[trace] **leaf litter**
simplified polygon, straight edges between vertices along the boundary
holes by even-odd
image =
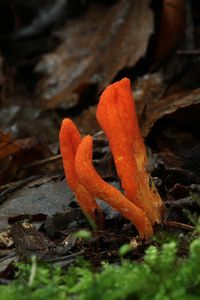
[[[100,92],[105,85],[125,75],[131,77],[135,93],[136,105],[143,136],[149,149],[150,168],[160,194],[168,207],[163,227],[158,227],[156,237],[168,232],[182,241],[181,251],[184,256],[187,252],[186,241],[180,234],[185,234],[189,241],[194,226],[190,214],[199,215],[200,173],[199,162],[199,102],[200,96],[198,75],[194,66],[198,66],[198,30],[193,31],[193,43],[186,37],[181,46],[164,54],[166,63],[158,56],[156,61],[151,49],[157,45],[152,42],[158,37],[155,19],[155,15],[160,13],[160,6],[150,7],[148,1],[134,1],[122,0],[110,5],[94,3],[73,18],[67,16],[65,21],[54,28],[49,28],[50,35],[44,32],[42,38],[45,43],[41,43],[41,37],[35,35],[34,39],[30,36],[15,41],[10,38],[7,44],[12,51],[6,51],[6,44],[1,48],[0,67],[0,104],[1,108],[0,161],[1,168],[0,175],[0,258],[1,278],[6,278],[6,270],[12,269],[12,262],[21,259],[26,259],[35,253],[41,260],[58,261],[63,267],[74,261],[79,254],[89,259],[95,265],[99,265],[104,260],[119,262],[118,250],[122,244],[133,243],[137,233],[134,227],[106,205],[101,203],[106,218],[104,229],[91,228],[76,202],[64,179],[61,160],[59,155],[58,132],[62,118],[66,116],[72,117],[84,133],[89,132],[93,134],[95,139],[94,156],[95,167],[104,179],[120,186],[106,139],[95,122],[96,103]],[[152,240],[144,243],[136,240],[136,247],[127,255],[134,260],[141,260],[145,249],[150,244],[160,243]],[[87,240],[75,237],[74,233],[82,229],[92,231],[92,237]],[[198,28],[198,20],[193,7],[185,9],[194,20],[192,27]],[[158,60],[161,66],[156,68],[156,74],[152,72]],[[31,51],[23,45],[34,45]],[[12,63],[8,53],[17,53],[12,56]],[[52,47],[49,40],[56,41]],[[188,52],[187,47],[192,47],[193,51]],[[14,10],[20,17],[19,10]],[[19,52],[15,51],[17,43]],[[21,19],[21,27],[25,26]],[[191,83],[191,74],[194,79]]]

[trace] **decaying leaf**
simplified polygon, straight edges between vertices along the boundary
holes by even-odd
[[[68,206],[72,197],[73,197],[71,192],[66,186],[65,180],[58,176],[52,177],[45,176],[38,179],[34,179],[28,183],[16,189],[11,188],[11,190],[5,191],[0,195],[0,201],[4,202],[0,205],[0,230],[4,229],[8,227],[8,219],[14,218],[19,217],[25,218],[29,218],[33,219],[35,215],[41,214],[45,217],[50,216],[56,213],[61,212]]]
[[[169,55],[180,42],[183,39],[185,31],[186,13],[186,2],[181,0],[164,0],[162,9],[160,25],[159,32],[156,45],[155,55],[156,63],[159,63]],[[165,42],[167,37],[167,43]]]
[[[20,144],[20,142],[15,140],[12,140],[10,134],[8,133],[4,133],[0,131],[0,160],[5,158],[19,151],[21,147]]]
[[[14,224],[11,229],[11,235],[15,244],[16,250],[19,256],[26,258],[30,258],[32,255],[36,255],[40,258],[44,257],[48,254],[49,250],[49,244],[47,238],[41,233],[37,231],[34,227],[29,224]]]
[[[36,67],[35,71],[43,75],[38,85],[38,92],[41,96],[46,107],[55,107],[59,102],[66,101],[67,95],[74,93],[78,90],[84,90],[90,84],[100,84],[100,89],[112,80],[119,70],[125,67],[129,67],[134,66],[139,59],[144,55],[147,47],[149,38],[153,31],[153,15],[150,9],[148,0],[135,1],[127,0],[122,0],[111,6],[97,5],[92,5],[86,14],[78,19],[71,20],[67,22],[62,31],[58,36],[62,41],[59,47],[52,53],[45,55]]]
[[[15,180],[15,176],[18,175],[18,179],[23,178],[31,175],[29,169],[23,168],[27,165],[38,159],[38,157],[43,158],[51,155],[51,151],[48,149],[48,145],[45,144],[41,141],[35,137],[31,137],[23,139],[14,139],[10,133],[0,131],[0,185]]]
[[[188,124],[190,119],[191,124],[196,120],[199,118],[194,118],[194,114],[198,116],[200,100],[200,89],[196,89],[192,91],[182,91],[175,93],[157,101],[150,103],[147,106],[145,114],[146,116],[145,120],[142,125],[142,128],[141,128],[143,136],[145,137],[149,134],[151,129],[157,121],[165,116],[168,116],[180,109],[187,108],[189,109],[190,107],[195,106],[195,108],[193,111],[193,116],[192,118],[189,112],[190,111],[186,111],[185,118],[185,120]]]

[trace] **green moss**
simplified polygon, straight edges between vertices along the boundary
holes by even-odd
[[[0,285],[0,292],[1,299],[12,300],[38,300],[43,299],[54,300],[92,300],[96,299],[101,300],[125,300],[138,299],[147,300],[151,299],[160,300],[175,300],[200,299],[200,239],[196,239],[191,242],[189,254],[187,258],[181,258],[177,257],[177,247],[176,242],[172,241],[164,245],[159,249],[151,245],[147,250],[142,263],[123,260],[121,265],[115,265],[104,263],[99,272],[93,272],[92,268],[87,262],[80,260],[76,265],[71,267],[68,271],[64,271],[57,267],[48,265],[39,265],[34,257],[31,264],[18,264],[19,270],[16,279],[8,285]]]

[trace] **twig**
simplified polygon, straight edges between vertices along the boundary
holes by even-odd
[[[69,260],[73,259],[79,255],[83,254],[84,253],[83,249],[82,251],[80,251],[76,253],[70,255],[60,256],[62,257],[57,257],[53,258],[45,259],[45,261],[52,262],[67,260]]]
[[[28,164],[22,167],[22,169],[26,169],[37,166],[45,164],[50,162],[54,162],[53,161],[61,159],[61,154],[57,155],[56,155],[42,160],[33,162],[34,163]]]
[[[189,230],[189,231],[194,230],[194,226],[178,222],[174,221],[167,221],[163,224],[168,227],[172,227],[184,229]]]

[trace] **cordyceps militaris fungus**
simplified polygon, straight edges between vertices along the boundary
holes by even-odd
[[[74,193],[83,211],[89,216],[93,219],[95,219],[95,210],[100,211],[100,209],[97,204],[94,198],[88,191],[80,182],[76,173],[75,166],[75,155],[78,147],[81,141],[81,137],[79,132],[72,120],[67,118],[63,120],[59,136],[60,142],[60,149],[63,161],[63,165],[67,182],[69,186]]]
[[[136,227],[141,238],[149,238],[153,233],[153,225],[156,223],[161,223],[164,210],[164,206],[160,197],[155,188],[150,186],[150,182],[151,178],[146,170],[146,166],[148,162],[145,146],[139,129],[129,80],[125,78],[120,81],[108,86],[101,95],[97,110],[97,120],[107,136],[116,167],[125,195],[111,185],[105,182],[98,174],[94,168],[92,162],[92,138],[87,136],[81,140],[80,134],[72,121],[66,118],[63,122],[60,133],[60,146],[66,178],[69,185],[85,213],[95,219],[95,210],[101,212],[94,198],[100,198],[109,204],[115,209],[121,212],[123,216],[130,220]]]
[[[128,219],[134,224],[138,231],[141,238],[148,238],[153,235],[153,230],[151,224],[144,211],[128,200],[121,192],[111,185],[105,182],[98,174],[93,166],[92,161],[92,137],[88,135],[84,138],[82,140],[77,150],[75,158],[75,166],[78,177],[81,183],[86,186],[91,195],[92,195],[96,198],[103,200],[109,204],[115,209],[121,212],[124,217]]]
[[[108,86],[101,95],[97,110],[97,120],[107,136],[114,159],[118,175],[121,181],[122,186],[125,192],[125,196],[133,203],[144,211],[147,215],[152,225],[156,223],[161,223],[163,211],[164,210],[162,200],[154,187],[150,187],[150,177],[146,170],[146,165],[148,161],[144,144],[140,132],[136,115],[133,97],[131,92],[130,79],[125,78],[120,81]]]

